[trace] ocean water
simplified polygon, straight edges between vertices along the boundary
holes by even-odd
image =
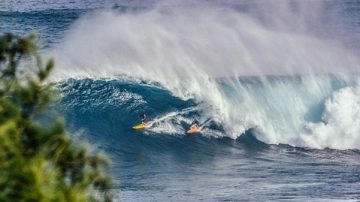
[[[339,1],[117,1],[24,1],[0,1],[0,32],[14,31],[23,34],[30,31],[38,33],[42,52],[46,57],[54,57],[57,65],[53,78],[61,94],[59,109],[65,116],[67,127],[75,139],[84,138],[91,144],[94,151],[103,151],[112,158],[111,174],[115,185],[116,201],[356,201],[360,200],[360,61],[359,56],[360,40],[360,2],[355,0]],[[132,126],[138,124],[141,113],[146,113],[152,126],[144,130],[133,130]],[[199,120],[203,128],[199,134],[187,136],[186,131],[194,120]]]

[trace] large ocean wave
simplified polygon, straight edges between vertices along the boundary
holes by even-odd
[[[114,123],[129,126],[136,123],[139,113],[148,112],[157,123],[144,133],[184,135],[184,131],[194,119],[199,119],[205,125],[202,135],[236,139],[247,131],[252,130],[257,139],[269,144],[288,144],[301,147],[346,149],[353,148],[360,148],[359,137],[360,126],[359,81],[358,71],[360,62],[355,51],[345,45],[341,39],[334,39],[316,26],[326,26],[322,20],[324,3],[294,2],[274,3],[270,1],[263,4],[256,2],[245,7],[200,5],[169,6],[162,4],[148,8],[123,11],[115,10],[93,12],[83,17],[75,23],[65,36],[64,41],[56,46],[49,52],[57,58],[60,67],[56,73],[55,79],[60,80],[78,78],[67,84],[77,83],[80,87],[89,82],[97,90],[85,89],[80,93],[88,93],[88,104],[96,104],[92,110],[108,107],[112,110],[118,110],[125,118]],[[130,84],[139,90],[135,93],[131,93],[128,88]],[[144,97],[157,100],[153,103],[146,101]],[[309,9],[315,10],[310,15]]]
[[[70,123],[87,129],[89,133],[107,136],[115,136],[122,133],[129,134],[138,133],[130,127],[139,123],[139,115],[146,112],[153,122],[151,127],[141,132],[148,135],[166,135],[182,137],[187,135],[186,131],[194,120],[198,120],[204,125],[200,136],[219,138],[227,137],[235,139],[250,131],[259,140],[269,144],[287,144],[301,147],[347,149],[359,149],[360,113],[360,88],[356,79],[342,78],[331,76],[317,76],[318,83],[311,83],[315,78],[298,77],[266,77],[266,83],[255,77],[242,77],[237,79],[238,86],[226,83],[227,79],[217,81],[222,88],[222,98],[232,105],[224,116],[224,109],[215,108],[207,102],[194,99],[184,99],[174,96],[172,92],[156,83],[149,83],[145,81],[120,78],[116,79],[70,79],[59,84],[62,95],[62,102]]]

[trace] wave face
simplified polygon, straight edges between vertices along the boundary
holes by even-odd
[[[65,109],[70,108],[74,116],[80,113],[80,118],[69,116],[70,123],[75,123],[80,120],[87,124],[81,127],[87,129],[97,127],[90,132],[96,134],[102,134],[104,129],[112,130],[109,135],[133,133],[131,126],[139,123],[139,115],[146,112],[154,124],[144,132],[145,134],[183,136],[194,120],[199,120],[203,127],[201,135],[211,137],[229,137],[234,139],[250,131],[259,140],[269,144],[287,144],[295,146],[317,148],[354,149],[360,148],[359,142],[360,120],[359,84],[356,77],[352,79],[346,77],[326,76],[309,77],[303,76],[288,76],[286,77],[266,77],[261,80],[257,77],[240,77],[227,84],[228,79],[219,79],[215,82],[221,87],[221,98],[225,100],[232,105],[226,106],[230,112],[225,119],[232,122],[224,122],[221,111],[212,107],[209,103],[191,99],[185,100],[173,95],[172,92],[157,83],[151,83],[126,77],[109,80],[100,79],[70,80],[60,85]],[[97,112],[96,117],[85,114]]]

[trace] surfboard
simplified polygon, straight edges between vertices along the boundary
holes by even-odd
[[[194,134],[200,132],[201,128],[199,127],[191,127],[187,132],[187,134]]]
[[[142,123],[137,125],[136,125],[131,128],[135,129],[145,129],[148,125],[148,123]]]

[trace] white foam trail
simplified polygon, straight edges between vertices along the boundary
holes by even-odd
[[[313,106],[323,101],[332,91],[331,78],[324,76],[313,76],[317,74],[358,72],[360,63],[357,56],[337,42],[318,37],[312,32],[308,32],[308,21],[313,25],[322,25],[316,22],[317,12],[321,13],[321,3],[310,1],[292,3],[287,1],[271,1],[263,6],[255,2],[256,12],[243,13],[227,7],[198,6],[190,7],[157,7],[139,12],[128,12],[120,14],[113,11],[98,12],[80,19],[65,38],[63,43],[53,51],[61,68],[58,68],[57,77],[64,77],[84,75],[88,76],[103,77],[125,74],[159,82],[164,87],[183,99],[194,98],[211,106],[208,116],[222,123],[227,135],[232,138],[236,138],[250,128],[256,128],[257,138],[268,143],[295,143],[307,123],[306,116]],[[263,75],[275,75],[290,75],[299,74],[304,75],[299,83],[283,81],[270,83]],[[233,76],[255,75],[259,81],[259,87],[244,84]],[[316,8],[314,13],[307,13],[309,8]],[[290,4],[297,5],[294,13]],[[215,78],[223,77],[223,83]],[[311,146],[310,141],[303,141]]]
[[[190,107],[177,112],[171,112],[166,114],[159,117],[154,118],[153,120],[149,121],[149,126],[146,130],[146,132],[148,131],[161,134],[161,133],[177,135],[181,135],[185,133],[186,132],[184,128],[182,128],[180,124],[182,122],[189,123],[193,122],[189,119],[191,118],[187,118],[183,115],[199,110],[199,107]]]

